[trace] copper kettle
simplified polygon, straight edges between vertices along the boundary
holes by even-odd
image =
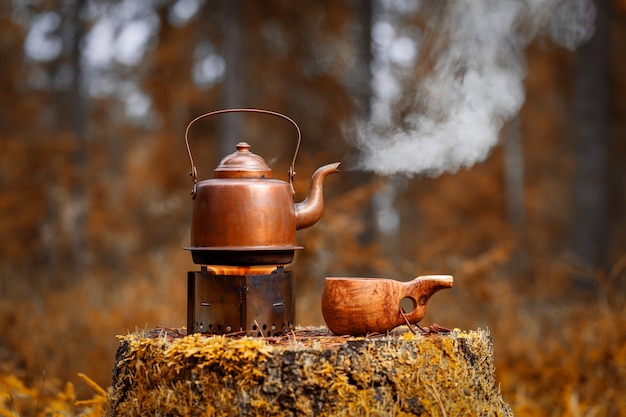
[[[204,114],[191,121],[186,129],[185,138],[190,161],[193,184],[192,199],[191,246],[185,249],[191,250],[193,260],[196,264],[241,265],[288,264],[293,260],[294,251],[303,247],[296,246],[295,231],[311,226],[320,219],[323,209],[323,180],[327,175],[338,172],[339,163],[328,164],[317,169],[312,177],[308,194],[304,201],[295,204],[293,184],[295,162],[301,141],[301,133],[297,124],[287,116],[276,112],[258,109],[225,109]],[[214,172],[214,178],[198,182],[196,169],[189,146],[188,135],[191,125],[204,117],[231,112],[254,112],[280,117],[289,121],[296,127],[298,137],[296,149],[288,174],[289,182],[272,178],[272,171],[262,157],[251,152],[250,147],[245,141],[237,144],[235,152],[223,158]]]

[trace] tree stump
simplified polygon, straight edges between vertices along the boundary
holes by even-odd
[[[218,336],[184,335],[185,331],[159,329],[120,337],[121,341],[113,371],[113,389],[106,408],[107,416],[166,415],[239,416],[244,415],[275,416],[513,416],[512,410],[504,401],[495,385],[493,351],[489,332],[481,330],[464,332],[456,329],[449,333],[424,336],[409,333],[405,326],[387,334],[364,337],[333,336],[326,327],[318,328],[299,328],[283,337],[257,338],[237,336]]]

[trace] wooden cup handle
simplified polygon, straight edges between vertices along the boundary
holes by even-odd
[[[422,320],[425,314],[426,306],[428,301],[433,294],[440,290],[453,287],[453,277],[450,275],[428,275],[417,277],[411,281],[400,283],[401,292],[399,292],[401,296],[397,303],[400,305],[401,300],[405,298],[410,298],[414,303],[415,308],[410,312],[405,312],[405,316],[408,321],[413,324],[417,323]],[[404,324],[404,317],[400,317],[401,323],[399,324]]]

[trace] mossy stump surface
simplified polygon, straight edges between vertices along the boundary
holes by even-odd
[[[113,372],[113,386],[106,412],[108,416],[158,415],[239,416],[243,415],[266,416],[513,416],[512,411],[502,398],[495,384],[493,350],[489,333],[483,330],[423,336],[410,333],[404,326],[389,334],[357,338],[333,336],[326,328],[299,328],[290,334],[278,338],[184,335],[184,331],[159,329],[122,336]]]

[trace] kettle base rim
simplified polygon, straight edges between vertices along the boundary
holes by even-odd
[[[300,246],[251,246],[247,247],[186,247],[183,249],[192,251],[192,259],[195,264],[204,265],[220,265],[243,266],[266,265],[285,265],[292,262],[295,254],[295,250],[300,250],[304,248]]]
[[[212,247],[198,246],[192,246],[184,247],[183,250],[198,251],[230,251],[234,252],[245,251],[271,251],[294,250],[301,250],[305,248],[302,246],[297,246],[291,245],[279,246],[275,245],[271,246],[267,245],[268,246],[216,246]]]

